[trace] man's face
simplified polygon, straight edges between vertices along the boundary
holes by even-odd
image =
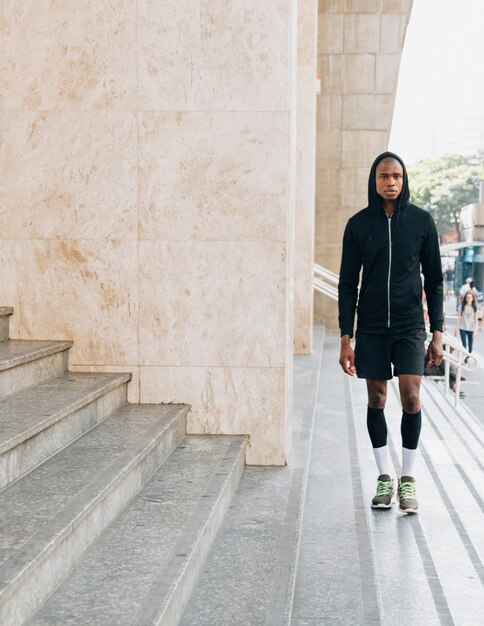
[[[376,171],[376,191],[383,199],[389,201],[397,199],[401,192],[403,184],[403,168],[399,161],[392,158],[388,158],[381,161],[378,165]]]

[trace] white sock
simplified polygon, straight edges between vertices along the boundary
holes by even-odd
[[[373,448],[373,451],[378,469],[379,475],[386,474],[392,476],[392,469],[393,469],[390,457],[389,450],[387,445],[377,448]]]
[[[402,446],[402,471],[401,476],[410,476],[414,477],[414,466],[417,450],[418,449],[408,449]]]

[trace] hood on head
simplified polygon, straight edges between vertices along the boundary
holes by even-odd
[[[402,165],[403,171],[403,183],[402,190],[397,200],[397,208],[403,208],[409,204],[410,196],[407,173],[405,165],[402,159],[395,153],[387,151],[379,155],[374,161],[370,171],[368,186],[368,203],[369,207],[378,208],[382,208],[382,198],[377,194],[375,178],[376,178],[376,168],[381,161],[386,158],[394,158]]]

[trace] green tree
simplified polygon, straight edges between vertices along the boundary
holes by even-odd
[[[448,155],[435,159],[422,161],[408,167],[409,180],[412,202],[430,211],[435,221],[439,235],[447,233],[455,226],[460,237],[460,211],[462,207],[478,201],[479,191],[479,182],[484,179],[484,152],[474,156]]]

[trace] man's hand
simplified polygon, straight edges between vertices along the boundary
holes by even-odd
[[[356,373],[356,369],[354,365],[354,352],[351,346],[350,341],[350,335],[343,335],[341,338],[341,345],[339,362],[344,372],[352,376]]]
[[[428,347],[427,354],[426,367],[438,366],[442,363],[443,356],[442,333],[439,331],[433,331],[433,338]]]

